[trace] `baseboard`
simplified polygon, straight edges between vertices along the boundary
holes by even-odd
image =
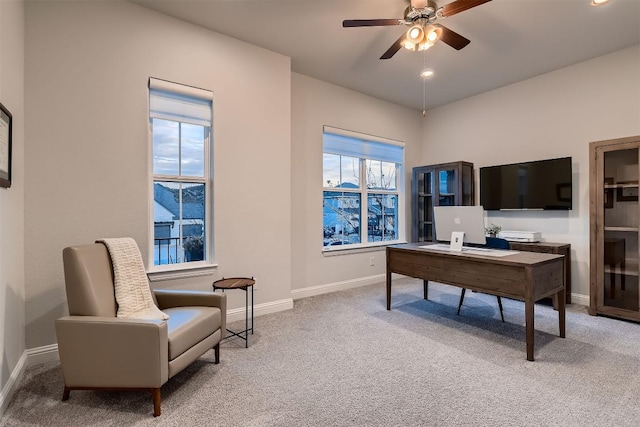
[[[572,304],[582,305],[585,306],[589,306],[590,304],[590,297],[587,295],[572,293],[571,296],[571,300]]]
[[[291,298],[254,305],[254,316],[258,316],[289,310],[293,308],[293,299]],[[241,307],[235,309],[227,310],[227,323],[231,322],[245,320],[245,307]]]
[[[59,360],[58,347],[58,343],[54,344],[43,346],[26,350],[27,358],[27,366],[32,366],[46,362]]]
[[[292,290],[291,295],[294,300],[322,294],[334,292],[378,283],[385,281],[386,274],[377,275],[360,278],[338,282]]]
[[[13,395],[18,388],[23,377],[27,362],[27,353],[25,350],[20,358],[16,366],[12,372],[7,382],[0,392],[0,418],[4,413]]]

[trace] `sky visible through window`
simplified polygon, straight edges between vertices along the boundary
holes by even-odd
[[[334,154],[324,153],[323,156],[323,171],[324,187],[341,187],[346,183],[352,184],[351,188],[357,188],[359,185],[359,158],[344,156]]]
[[[153,123],[153,167],[155,175],[166,175],[200,177],[204,177],[204,160],[205,128],[199,125],[195,125],[154,118]]]

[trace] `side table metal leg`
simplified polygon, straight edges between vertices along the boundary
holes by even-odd
[[[252,285],[251,290],[251,333],[253,336],[254,332],[254,288]]]
[[[248,348],[248,290],[245,286],[245,336],[245,348]]]

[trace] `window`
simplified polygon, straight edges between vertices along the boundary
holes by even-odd
[[[153,266],[201,262],[211,258],[209,245],[211,232],[211,160],[212,92],[152,78],[149,80],[150,106],[149,114],[152,145],[152,187],[153,203],[151,232],[153,236]]]
[[[359,246],[369,246],[398,241],[404,228],[401,220],[403,161],[404,151],[403,144],[398,142],[333,128],[325,127],[323,135],[323,245],[326,250]]]

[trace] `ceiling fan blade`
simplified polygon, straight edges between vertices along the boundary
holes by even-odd
[[[405,34],[404,34],[398,38],[391,46],[380,58],[381,59],[389,59],[393,57],[400,49],[405,38]]]
[[[459,50],[463,48],[469,44],[470,40],[466,38],[454,31],[444,26],[440,25],[442,29],[442,33],[439,40],[440,40],[457,50]]]
[[[403,22],[403,20],[395,19],[360,19],[358,20],[344,20],[342,26],[345,27],[356,27],[379,26],[389,26],[398,25]]]
[[[488,2],[492,0],[458,0],[441,7],[443,17],[449,17],[456,14]]]

